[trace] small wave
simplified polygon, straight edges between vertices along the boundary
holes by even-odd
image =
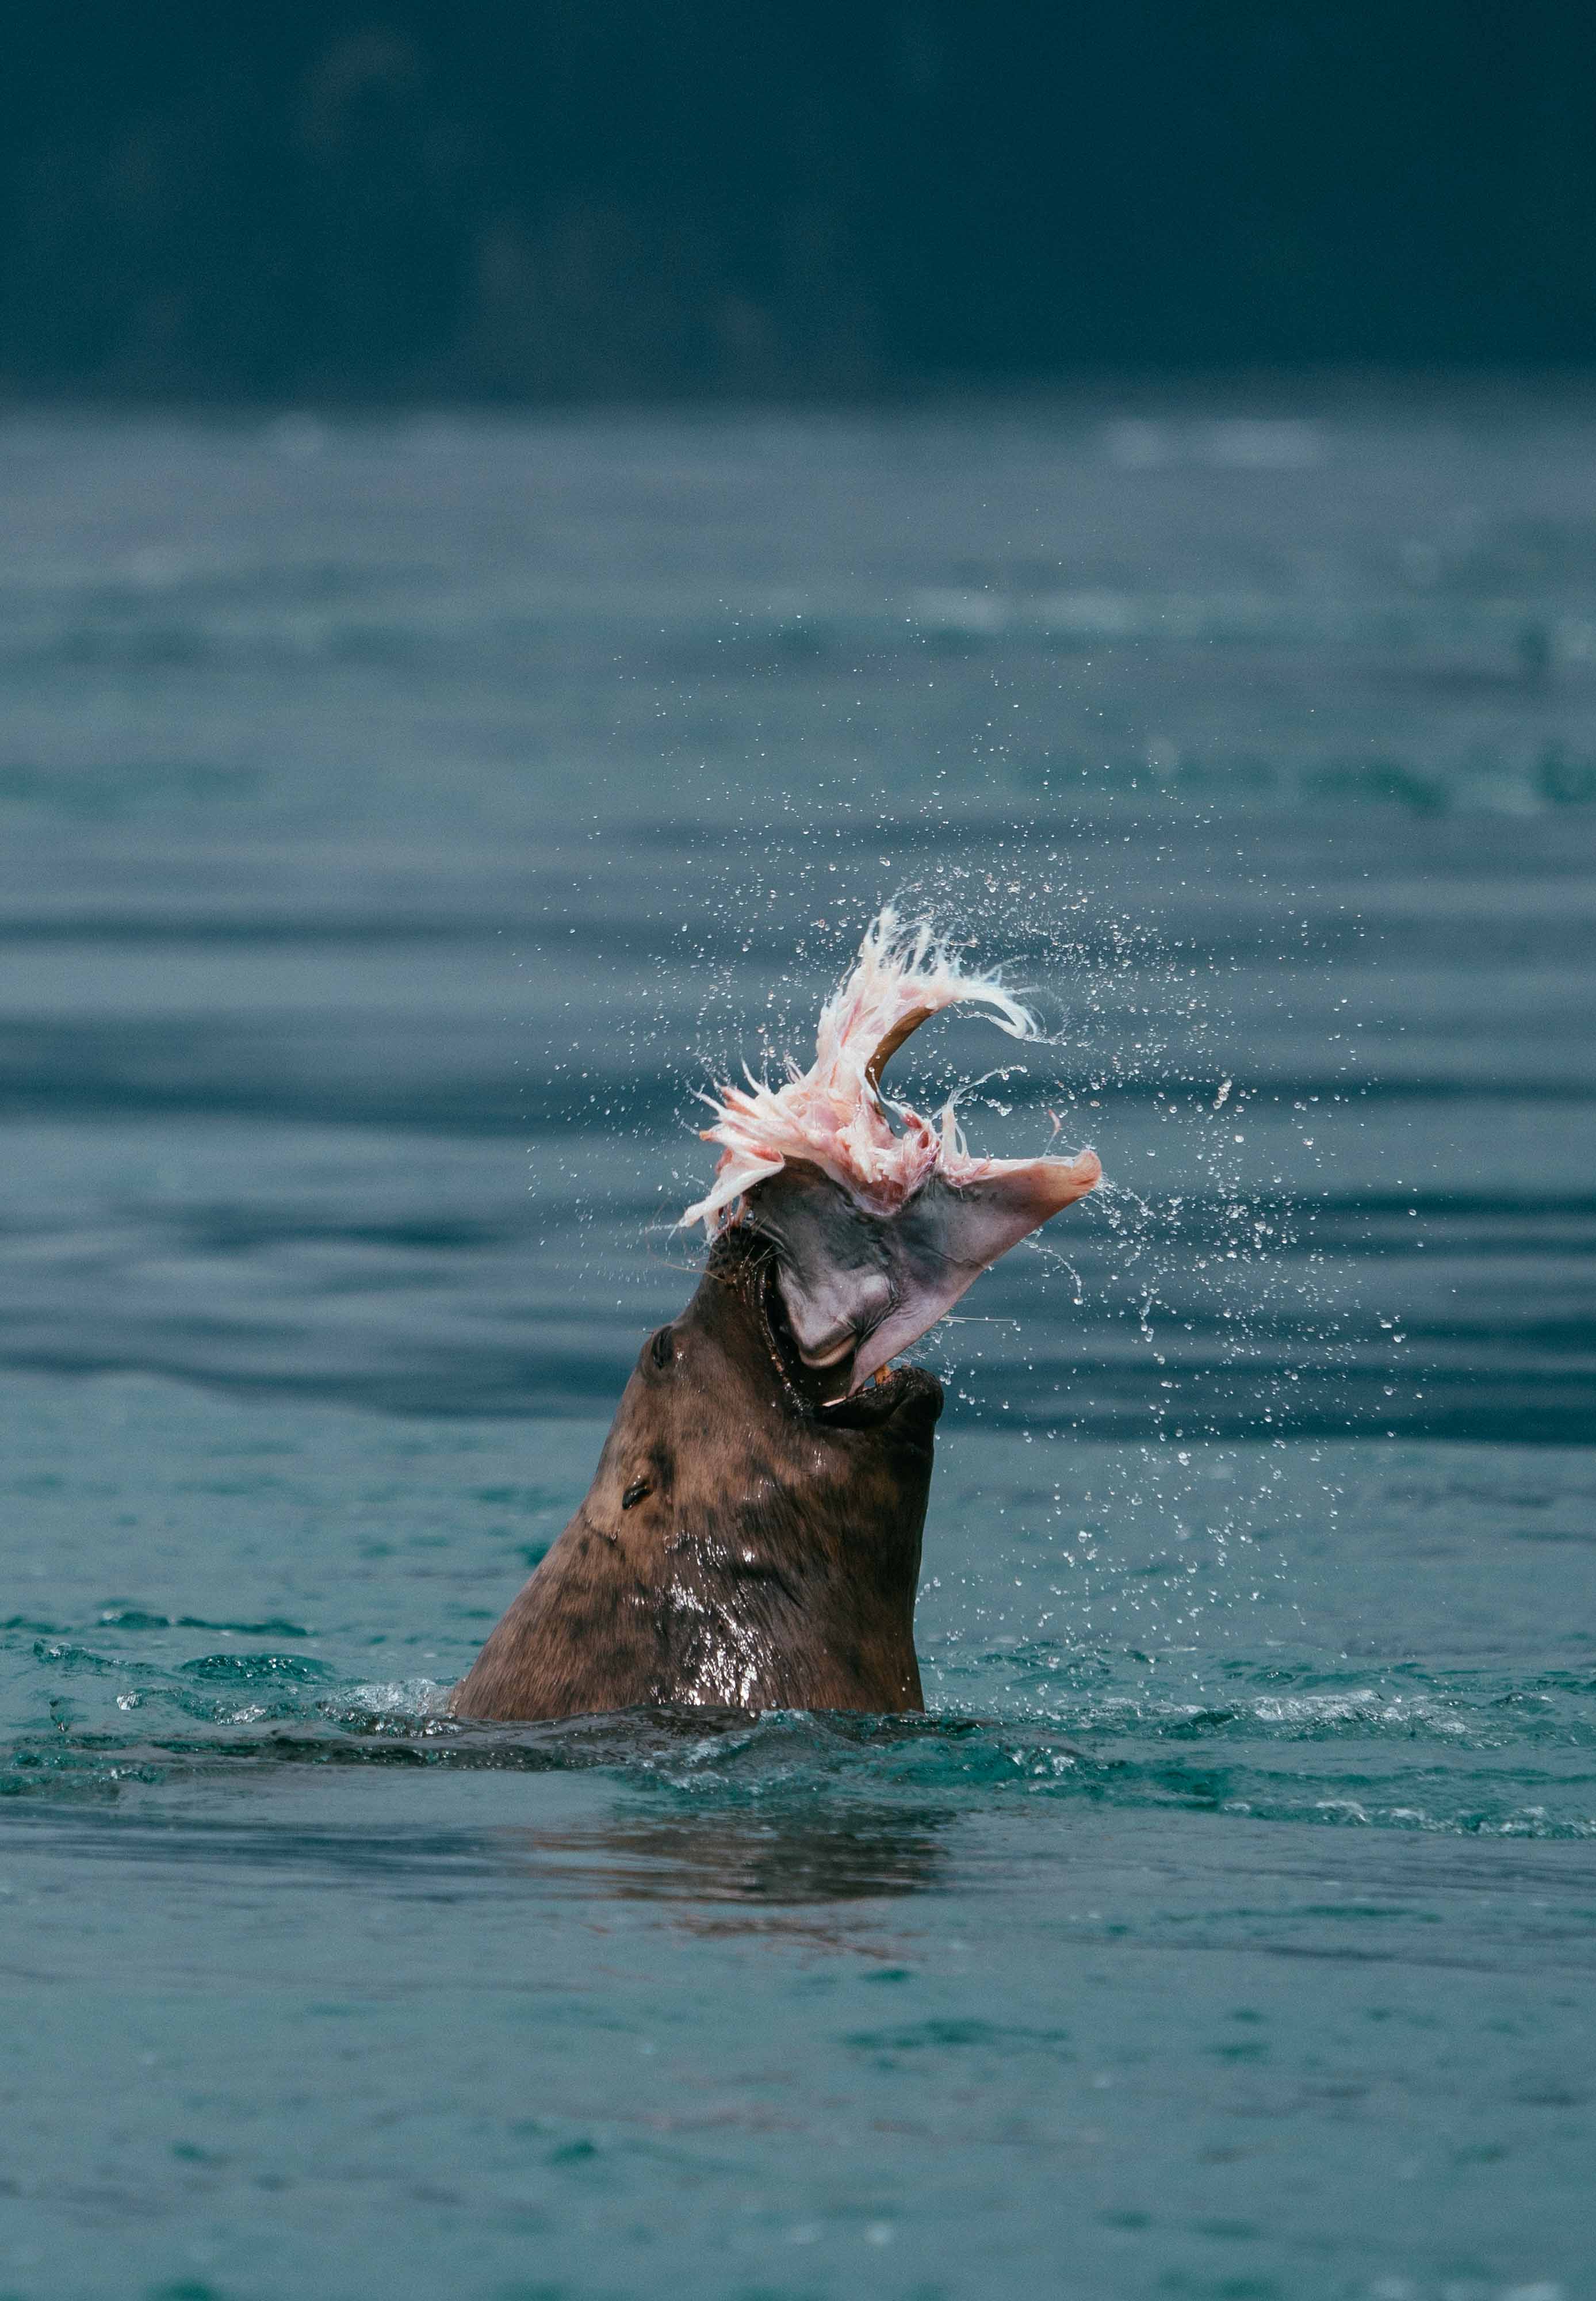
[[[329,1667],[305,1657],[207,1655],[167,1674],[41,1641],[48,1668],[74,1686],[115,1681],[114,1702],[94,1718],[54,1704],[52,1730],[21,1734],[0,1757],[0,1795],[115,1797],[125,1785],[318,1763],[608,1773],[622,1786],[695,1807],[804,1808],[841,1798],[866,1811],[882,1800],[974,1812],[1018,1798],[1074,1799],[1125,1810],[1167,1807],[1251,1820],[1480,1836],[1584,1839],[1596,1836],[1592,1720],[1566,1711],[1548,1736],[1544,1700],[1526,1722],[1501,1707],[1359,1687],[1265,1694],[1215,1706],[1109,1693],[1024,1722],[958,1714],[895,1719],[803,1712],[740,1713],[669,1708],[529,1724],[492,1724],[449,1716],[447,1686],[430,1678],[338,1683]],[[1271,1747],[1291,1749],[1289,1770],[1271,1761]]]
[[[423,1728],[433,1719],[446,1715],[450,1685],[422,1677],[401,1681],[361,1683],[351,1687],[342,1703],[324,1705],[323,1714],[357,1728],[366,1721],[409,1722]]]

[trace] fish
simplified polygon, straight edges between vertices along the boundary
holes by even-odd
[[[703,1134],[723,1147],[712,1188],[681,1219],[703,1223],[712,1240],[743,1224],[771,1243],[790,1333],[804,1365],[832,1372],[843,1395],[859,1388],[944,1318],[976,1278],[1023,1239],[1097,1185],[1102,1171],[1095,1151],[1008,1160],[970,1153],[951,1100],[932,1120],[883,1092],[885,1065],[932,1016],[955,1006],[981,1006],[1004,1032],[1022,1041],[1040,1035],[1036,1018],[993,973],[965,973],[950,944],[924,919],[906,928],[890,906],[869,926],[852,969],[820,1014],[815,1064],[774,1087],[763,1081],[723,1088],[712,1100],[716,1120]]]

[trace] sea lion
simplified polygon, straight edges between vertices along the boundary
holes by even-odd
[[[815,1065],[781,1085],[723,1090],[707,1138],[723,1146],[713,1189],[682,1220],[704,1220],[713,1244],[701,1282],[686,1311],[644,1344],[586,1499],[493,1632],[450,1703],[456,1714],[490,1719],[547,1719],[649,1704],[895,1711],[923,1709],[912,1619],[941,1385],[924,1369],[888,1364],[940,1318],[984,1268],[1099,1180],[1094,1153],[1015,1161],[972,1158],[948,1108],[937,1126],[882,1093],[884,1062],[926,1017],[956,1002],[981,1002],[1013,1036],[1035,1035],[1035,1022],[995,975],[969,975],[924,925],[905,932],[889,910],[871,927],[853,971],[822,1012]]]

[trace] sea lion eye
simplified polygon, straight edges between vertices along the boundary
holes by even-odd
[[[652,1491],[652,1480],[646,1477],[636,1478],[624,1491],[622,1497],[622,1510],[629,1510]]]
[[[672,1328],[667,1326],[657,1331],[650,1343],[650,1354],[655,1367],[662,1370],[673,1361],[674,1354],[674,1342]]]

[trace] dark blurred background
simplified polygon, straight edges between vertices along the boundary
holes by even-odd
[[[1554,0],[1349,0],[1321,9],[1248,0],[1123,0],[1116,7],[755,0],[476,0],[140,9],[83,0],[69,9],[31,9],[13,36],[0,182],[0,386],[16,395],[546,400],[707,395],[858,396],[938,384],[1036,383],[1071,371],[1287,363],[1550,364],[1588,362],[1596,347],[1596,54],[1588,11]]]

